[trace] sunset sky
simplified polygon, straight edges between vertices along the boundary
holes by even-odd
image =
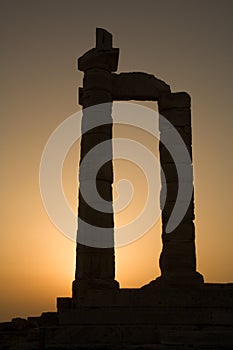
[[[102,27],[113,33],[114,46],[120,48],[118,72],[139,71],[151,73],[171,86],[172,91],[187,91],[192,97],[192,109],[196,242],[198,271],[203,274],[206,282],[233,283],[233,254],[232,205],[233,191],[232,180],[233,118],[232,114],[233,100],[233,53],[232,42],[233,26],[232,22],[233,4],[232,0],[150,0],[140,1],[19,0],[0,0],[1,32],[1,80],[1,219],[0,242],[0,321],[6,321],[17,316],[25,317],[55,310],[56,296],[71,296],[71,286],[75,269],[75,243],[57,230],[48,217],[42,203],[39,186],[39,166],[44,147],[50,135],[58,125],[72,114],[81,109],[77,102],[77,88],[82,86],[83,73],[77,70],[76,59],[95,45],[95,27]],[[140,287],[160,275],[158,261],[161,250],[161,229],[159,221],[152,229],[136,242],[116,250],[116,278],[122,287]],[[125,161],[115,161],[115,179],[128,178],[135,184],[135,197],[130,211],[121,214],[115,219],[119,225],[139,210],[146,190],[143,176],[133,164]],[[79,145],[75,144],[70,151],[64,164],[63,175],[64,191],[73,210],[77,208],[77,170],[79,158]],[[153,150],[158,143],[133,129],[117,128],[115,134],[122,137],[130,137],[141,142]]]

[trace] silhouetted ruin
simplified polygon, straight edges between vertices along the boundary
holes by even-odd
[[[171,349],[185,349],[189,347],[197,349],[231,349],[233,345],[233,284],[205,284],[202,275],[196,271],[195,232],[194,221],[194,200],[192,192],[186,207],[185,215],[179,220],[171,216],[181,193],[193,187],[191,111],[191,97],[185,92],[171,92],[169,85],[149,74],[140,72],[122,73],[116,74],[120,50],[112,46],[112,35],[104,29],[96,28],[96,47],[85,53],[78,61],[78,69],[84,72],[83,87],[79,89],[79,102],[83,108],[81,154],[79,175],[80,187],[79,198],[76,273],[72,288],[72,297],[57,298],[57,313],[45,313],[39,318],[29,318],[27,322],[40,328],[40,349],[79,349],[83,348],[120,349]],[[112,155],[112,102],[121,100],[157,101],[159,110],[160,150],[161,176],[162,240],[163,246],[160,258],[161,276],[139,289],[120,289],[115,277],[114,240],[114,223],[112,205],[112,188],[113,178]],[[98,171],[97,176],[93,170],[95,153],[84,162],[86,155],[95,147],[104,144],[97,156],[109,159]],[[186,159],[182,154],[172,135],[172,129],[169,125],[175,128],[187,149]],[[100,197],[96,198],[90,187],[94,181]],[[171,218],[171,227],[176,227],[167,233],[167,226]],[[175,149],[175,158],[171,155],[170,148]],[[20,327],[22,322],[14,321]]]
[[[102,142],[112,138],[112,122],[111,109],[102,104],[111,103],[115,100],[138,100],[157,101],[161,115],[167,118],[180,134],[189,152],[190,156],[188,163],[182,158],[175,162],[162,142],[166,139],[166,144],[173,146],[174,139],[169,139],[170,129],[165,127],[160,122],[160,154],[161,164],[165,177],[165,186],[167,190],[167,197],[165,206],[162,212],[162,218],[163,230],[162,234],[163,248],[160,260],[161,276],[157,282],[168,284],[199,284],[204,282],[202,276],[196,272],[195,239],[193,219],[194,219],[194,207],[193,198],[187,206],[188,210],[181,222],[172,233],[166,233],[165,228],[174,206],[177,196],[179,183],[176,168],[180,166],[183,176],[182,183],[189,182],[192,189],[193,184],[192,167],[191,113],[190,108],[190,96],[185,92],[172,93],[167,84],[151,75],[139,72],[115,74],[118,65],[119,49],[112,47],[112,36],[106,31],[102,29],[97,29],[96,36],[96,48],[85,53],[78,61],[78,69],[84,72],[83,87],[79,91],[79,101],[83,108],[83,133],[81,145],[80,176],[80,188],[88,190],[90,181],[95,182],[101,196],[109,201],[109,206],[112,207],[112,192],[113,172],[111,162],[106,163],[99,172],[97,178],[92,178],[96,175],[92,171],[92,164],[95,160],[90,157],[88,166],[82,166],[82,160],[91,149]],[[114,279],[114,248],[96,248],[77,243],[77,256],[76,277],[73,287],[73,295],[74,299],[84,289],[106,288],[117,288],[118,284]],[[90,230],[89,225],[96,227],[102,226],[112,228],[112,230],[108,230],[108,238],[114,247],[114,230],[113,213],[101,212],[90,207],[79,192],[79,218],[83,219],[79,224],[78,237],[88,235]],[[93,118],[104,120],[101,126],[90,128],[87,133],[84,128],[92,123]],[[112,152],[111,145],[107,145],[102,151],[111,158]],[[87,107],[100,106],[92,111]]]

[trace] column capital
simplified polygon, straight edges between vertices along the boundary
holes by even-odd
[[[78,60],[78,69],[85,72],[90,69],[94,69],[97,68],[106,70],[114,73],[117,69],[119,56],[119,48],[112,48],[112,34],[107,31],[101,28],[96,28],[96,47],[88,51],[82,56]]]

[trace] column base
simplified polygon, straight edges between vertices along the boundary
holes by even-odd
[[[101,279],[83,279],[79,280],[74,280],[72,284],[73,298],[76,298],[78,295],[83,294],[81,295],[92,292],[99,290],[105,291],[112,290],[118,290],[119,288],[119,282],[115,280]]]
[[[189,273],[185,273],[169,274],[170,275],[164,274],[155,279],[145,286],[141,287],[144,288],[151,288],[159,286],[164,287],[183,287],[181,288],[188,287],[196,287],[203,286],[204,284],[204,279],[202,275],[198,272],[193,272]]]

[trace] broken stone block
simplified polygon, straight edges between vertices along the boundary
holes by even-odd
[[[179,92],[175,93],[169,93],[160,95],[158,101],[159,111],[161,112],[164,110],[178,108],[187,108],[187,109],[191,107],[191,98],[189,94],[185,92]]]
[[[102,50],[111,50],[112,46],[112,34],[107,31],[104,29],[100,28],[96,28],[96,48]]]
[[[164,82],[158,79],[150,74],[139,72],[132,72],[128,73],[112,74],[112,92],[114,100],[140,100],[157,101],[160,94],[166,93],[170,91],[170,87]]]

